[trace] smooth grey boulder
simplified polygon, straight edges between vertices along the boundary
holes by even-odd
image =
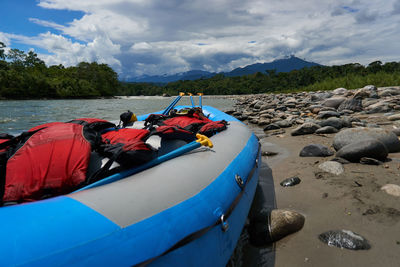
[[[270,219],[270,234],[273,241],[277,241],[290,234],[301,230],[304,225],[305,217],[301,214],[295,211],[279,209],[271,210]]]
[[[340,163],[336,161],[326,161],[319,165],[318,168],[324,171],[335,175],[339,175],[343,173],[344,171],[343,165]]]
[[[332,117],[339,117],[341,116],[340,113],[339,113],[335,111],[320,111],[318,114],[317,119],[326,119]]]
[[[332,93],[328,92],[319,92],[321,93],[317,93],[311,94],[311,98],[310,96],[311,101],[320,101],[331,97],[332,95]]]
[[[346,159],[352,162],[359,162],[361,158],[365,157],[372,158],[380,160],[384,160],[387,157],[388,153],[386,146],[381,142],[376,139],[367,139],[359,142],[351,143],[341,148],[336,154],[336,156]]]
[[[387,184],[383,186],[382,185],[381,190],[382,190],[386,192],[386,193],[391,195],[393,196],[400,197],[400,186],[395,184]]]
[[[363,237],[351,231],[347,230],[332,230],[323,233],[319,235],[319,239],[330,246],[335,246],[340,248],[344,248],[354,250],[367,250],[371,248],[371,247],[368,241]]]
[[[349,110],[355,111],[358,112],[363,110],[362,104],[362,100],[360,97],[357,97],[353,98],[347,99],[341,103],[337,109],[338,111]]]
[[[386,117],[391,121],[393,121],[400,120],[400,114],[398,113],[399,114],[394,114],[390,116]]]
[[[271,211],[264,208],[255,215],[250,217],[250,223],[248,228],[249,238],[250,243],[254,246],[258,247],[267,245],[279,240],[288,235],[301,230],[304,225],[305,217],[301,214],[297,212],[289,210],[279,209],[275,209]]]
[[[331,126],[337,129],[340,129],[348,125],[347,124],[347,123],[343,121],[345,120],[338,118],[332,117],[325,120],[322,120],[317,122],[321,127],[330,126]]]
[[[311,144],[306,146],[300,151],[299,156],[302,157],[326,157],[331,156],[335,153],[327,147],[323,145],[319,144]]]
[[[383,143],[386,147],[389,153],[398,152],[400,151],[400,142],[397,136],[391,131],[380,128],[373,128],[359,127],[357,128],[345,129],[336,134],[333,141],[333,146],[337,152],[339,150],[343,147],[347,145],[352,143],[370,139],[376,139]]]
[[[343,95],[347,93],[349,91],[345,88],[338,88],[332,91],[332,93],[336,95]]]
[[[304,135],[309,134],[313,134],[316,130],[320,128],[320,126],[314,123],[310,122],[307,122],[294,129],[291,133],[292,136]]]
[[[280,126],[276,125],[278,124],[272,123],[268,125],[263,129],[264,131],[275,130],[280,129]]]
[[[336,128],[331,126],[325,126],[323,127],[322,127],[318,129],[317,129],[315,133],[318,134],[327,134],[336,133],[340,131]]]
[[[341,103],[347,99],[346,97],[332,97],[330,98],[325,100],[322,104],[324,107],[331,107],[337,109]]]

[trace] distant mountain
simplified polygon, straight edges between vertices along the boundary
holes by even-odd
[[[293,70],[297,70],[306,67],[318,66],[319,64],[313,62],[309,62],[301,59],[294,56],[290,56],[290,57],[282,59],[275,60],[269,63],[258,63],[254,64],[241,68],[237,68],[229,72],[224,74],[229,77],[246,75],[253,74],[257,72],[266,73],[266,70],[271,70],[275,69],[277,73],[282,72],[289,72]]]
[[[246,66],[242,68],[237,68],[229,72],[225,72],[221,73],[228,77],[248,75],[253,74],[257,72],[266,73],[266,70],[271,70],[275,69],[277,73],[278,72],[289,72],[293,70],[320,65],[316,63],[303,60],[294,56],[290,56],[290,57],[282,59],[275,60],[271,62],[267,63],[258,63]],[[146,75],[132,79],[130,82],[141,82],[162,83],[166,83],[181,80],[194,80],[204,78],[210,78],[218,74],[200,70],[191,70],[191,71],[170,75],[160,75],[150,76]]]

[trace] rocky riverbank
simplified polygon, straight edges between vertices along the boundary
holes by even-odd
[[[305,223],[303,229],[276,242],[275,266],[397,266],[400,249],[400,140],[400,86],[380,88],[370,85],[360,89],[352,90],[341,88],[332,91],[283,94],[269,94],[238,96],[236,106],[231,110],[227,111],[250,126],[261,140],[264,160],[272,167],[278,209],[290,209],[305,215]],[[292,186],[288,186],[288,177],[295,181]]]

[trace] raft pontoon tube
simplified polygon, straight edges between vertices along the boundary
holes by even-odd
[[[1,231],[0,266],[16,265],[41,266],[130,266],[150,264],[157,266],[225,266],[234,250],[243,227],[254,195],[258,179],[260,154],[258,139],[245,125],[236,119],[212,107],[204,106],[202,111],[212,120],[225,120],[230,123],[227,129],[211,137],[214,148],[200,148],[128,177],[107,184],[65,195],[31,203],[9,206],[0,208]],[[138,120],[144,120],[148,115],[138,116]]]

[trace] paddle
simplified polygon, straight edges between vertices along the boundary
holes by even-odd
[[[162,113],[162,115],[168,115],[170,111],[178,102],[185,93],[181,92],[179,94],[174,100]]]
[[[193,107],[195,107],[193,99],[193,94],[189,93],[187,94],[189,94],[192,106]]]
[[[203,93],[199,93],[197,94],[199,97],[199,105],[201,109],[202,107],[202,99]]]
[[[174,158],[182,155],[186,153],[202,146],[206,146],[212,148],[213,145],[209,138],[205,136],[200,134],[195,134],[198,139],[166,154],[156,158],[144,164],[122,172],[115,174],[103,179],[96,182],[88,185],[73,192],[78,192],[87,189],[111,183],[127,177],[147,169],[155,166],[161,163]]]

